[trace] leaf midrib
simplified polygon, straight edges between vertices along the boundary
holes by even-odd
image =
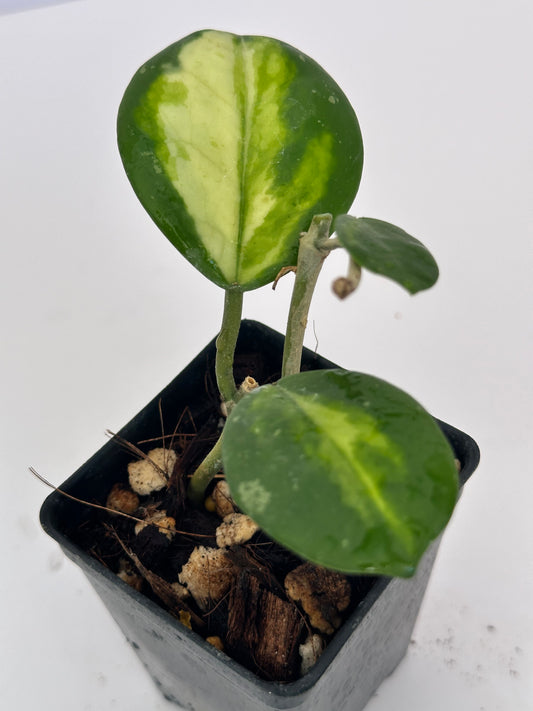
[[[239,158],[239,209],[237,229],[237,241],[235,253],[235,281],[238,283],[241,265],[247,207],[246,190],[246,170],[251,132],[251,121],[249,116],[250,106],[248,87],[254,76],[248,76],[248,69],[246,61],[246,43],[242,36],[237,42],[235,68],[235,77],[241,77],[241,85],[236,93],[239,98],[239,108],[241,115],[241,148]]]
[[[379,493],[374,483],[357,464],[349,457],[341,443],[328,432],[325,433],[328,439],[351,468],[355,467],[360,480],[367,492],[371,501],[373,502],[376,510],[403,542],[407,552],[411,555],[413,541],[408,529],[401,521],[393,510]],[[283,387],[284,392],[300,412],[302,416],[309,420],[315,427],[318,426],[323,432],[323,428],[320,421],[313,418],[305,404],[305,398],[300,397]]]

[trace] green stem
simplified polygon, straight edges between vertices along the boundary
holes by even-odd
[[[229,413],[238,395],[233,373],[234,355],[241,322],[243,297],[242,291],[235,289],[228,289],[225,293],[224,310],[221,329],[216,341],[216,351],[215,370],[218,389],[227,414]],[[188,487],[188,496],[195,504],[201,504],[206,488],[212,479],[222,468],[221,436],[193,474]]]
[[[212,479],[222,468],[222,433],[215,445],[195,471],[190,481],[188,489],[188,497],[196,504],[200,504],[205,494],[205,490]]]
[[[300,240],[295,282],[290,307],[284,349],[282,371],[282,377],[300,372],[303,344],[309,309],[316,282],[324,261],[330,250],[327,246],[332,217],[329,213],[313,217],[309,230],[301,236]]]
[[[236,394],[236,387],[233,374],[234,356],[242,315],[243,292],[236,289],[228,289],[225,293],[224,310],[221,330],[216,341],[216,355],[215,368],[217,384],[223,403],[232,403]]]

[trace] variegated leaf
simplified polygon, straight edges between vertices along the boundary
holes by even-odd
[[[411,397],[397,388],[373,376],[342,370],[322,370],[295,374],[282,379],[277,384],[263,386],[243,398],[231,413],[224,430],[223,445],[224,470],[234,499],[270,536],[303,557],[321,565],[347,572],[411,576],[423,552],[448,521],[457,497],[458,481],[452,449],[433,418]]]
[[[134,76],[123,97],[118,116],[118,142],[124,166],[137,196],[158,226],[179,251],[207,277],[224,288],[251,289],[272,281],[282,266],[295,263],[299,233],[307,228],[314,214],[323,212],[340,213],[348,211],[358,187],[362,168],[362,143],[356,115],[339,87],[316,62],[285,43],[265,37],[243,36],[208,30],[192,34],[162,51],[143,65]]]

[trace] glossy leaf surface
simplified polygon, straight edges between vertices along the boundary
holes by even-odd
[[[316,62],[290,46],[274,39],[206,30],[192,34],[162,51],[142,66],[134,76],[123,97],[118,116],[118,143],[125,170],[139,199],[158,226],[179,251],[208,278],[224,288],[251,289],[272,281],[282,266],[295,263],[299,233],[307,228],[313,215],[322,212],[340,213],[348,211],[357,191],[362,168],[363,152],[360,131],[353,109],[336,83]]]
[[[225,473],[235,500],[269,535],[300,555],[318,564],[348,572],[409,576],[429,543],[437,536],[447,522],[456,501],[458,480],[451,447],[431,416],[406,393],[373,376],[341,370],[326,370],[300,373],[262,387],[243,398],[231,414],[224,429],[223,456]]]
[[[391,279],[401,285],[412,294],[431,287],[437,280],[439,272],[438,267],[432,255],[423,244],[400,228],[386,222],[371,218],[358,218],[347,215],[339,215],[335,221],[334,229],[340,242],[360,266]]]

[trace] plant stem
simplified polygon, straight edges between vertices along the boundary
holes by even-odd
[[[195,471],[190,481],[188,489],[188,496],[196,505],[202,502],[206,488],[212,479],[222,468],[222,452],[221,450],[223,433],[221,434],[215,445]]]
[[[243,292],[236,289],[229,289],[225,291],[224,311],[221,329],[216,341],[216,360],[215,365],[216,379],[222,402],[226,403],[226,407],[233,402],[237,391],[233,374],[234,354],[240,326],[242,313]]]
[[[329,234],[332,218],[329,214],[314,216],[309,230],[301,236],[299,248],[296,276],[289,313],[283,358],[282,377],[299,372],[308,312],[316,282],[324,260],[330,251]],[[234,354],[241,320],[243,295],[240,290],[226,290],[222,326],[216,342],[217,351],[215,367],[217,384],[228,415],[235,403],[245,392],[237,392],[233,374]],[[201,503],[207,486],[211,480],[222,468],[222,433],[217,442],[193,474],[188,487],[189,498],[197,504]]]
[[[213,477],[222,469],[222,446],[223,430],[216,443],[192,475],[188,489],[188,496],[195,504],[200,504],[205,494],[205,490]],[[237,401],[253,390],[258,387],[258,383],[251,376],[247,376],[239,388],[235,397],[235,401]]]
[[[327,245],[329,240],[329,234],[332,218],[331,214],[314,215],[308,232],[303,233],[300,239],[296,275],[290,307],[284,348],[282,370],[282,377],[300,372],[304,336],[307,323],[309,309],[316,282],[324,261],[330,250]]]
[[[228,415],[238,395],[233,373],[234,355],[241,322],[243,297],[242,291],[235,289],[227,289],[225,294],[223,318],[220,332],[216,340],[216,350],[215,371],[218,388],[225,411]],[[206,488],[213,477],[222,467],[222,455],[221,448],[222,434],[192,475],[188,489],[188,496],[195,504],[201,504]]]

